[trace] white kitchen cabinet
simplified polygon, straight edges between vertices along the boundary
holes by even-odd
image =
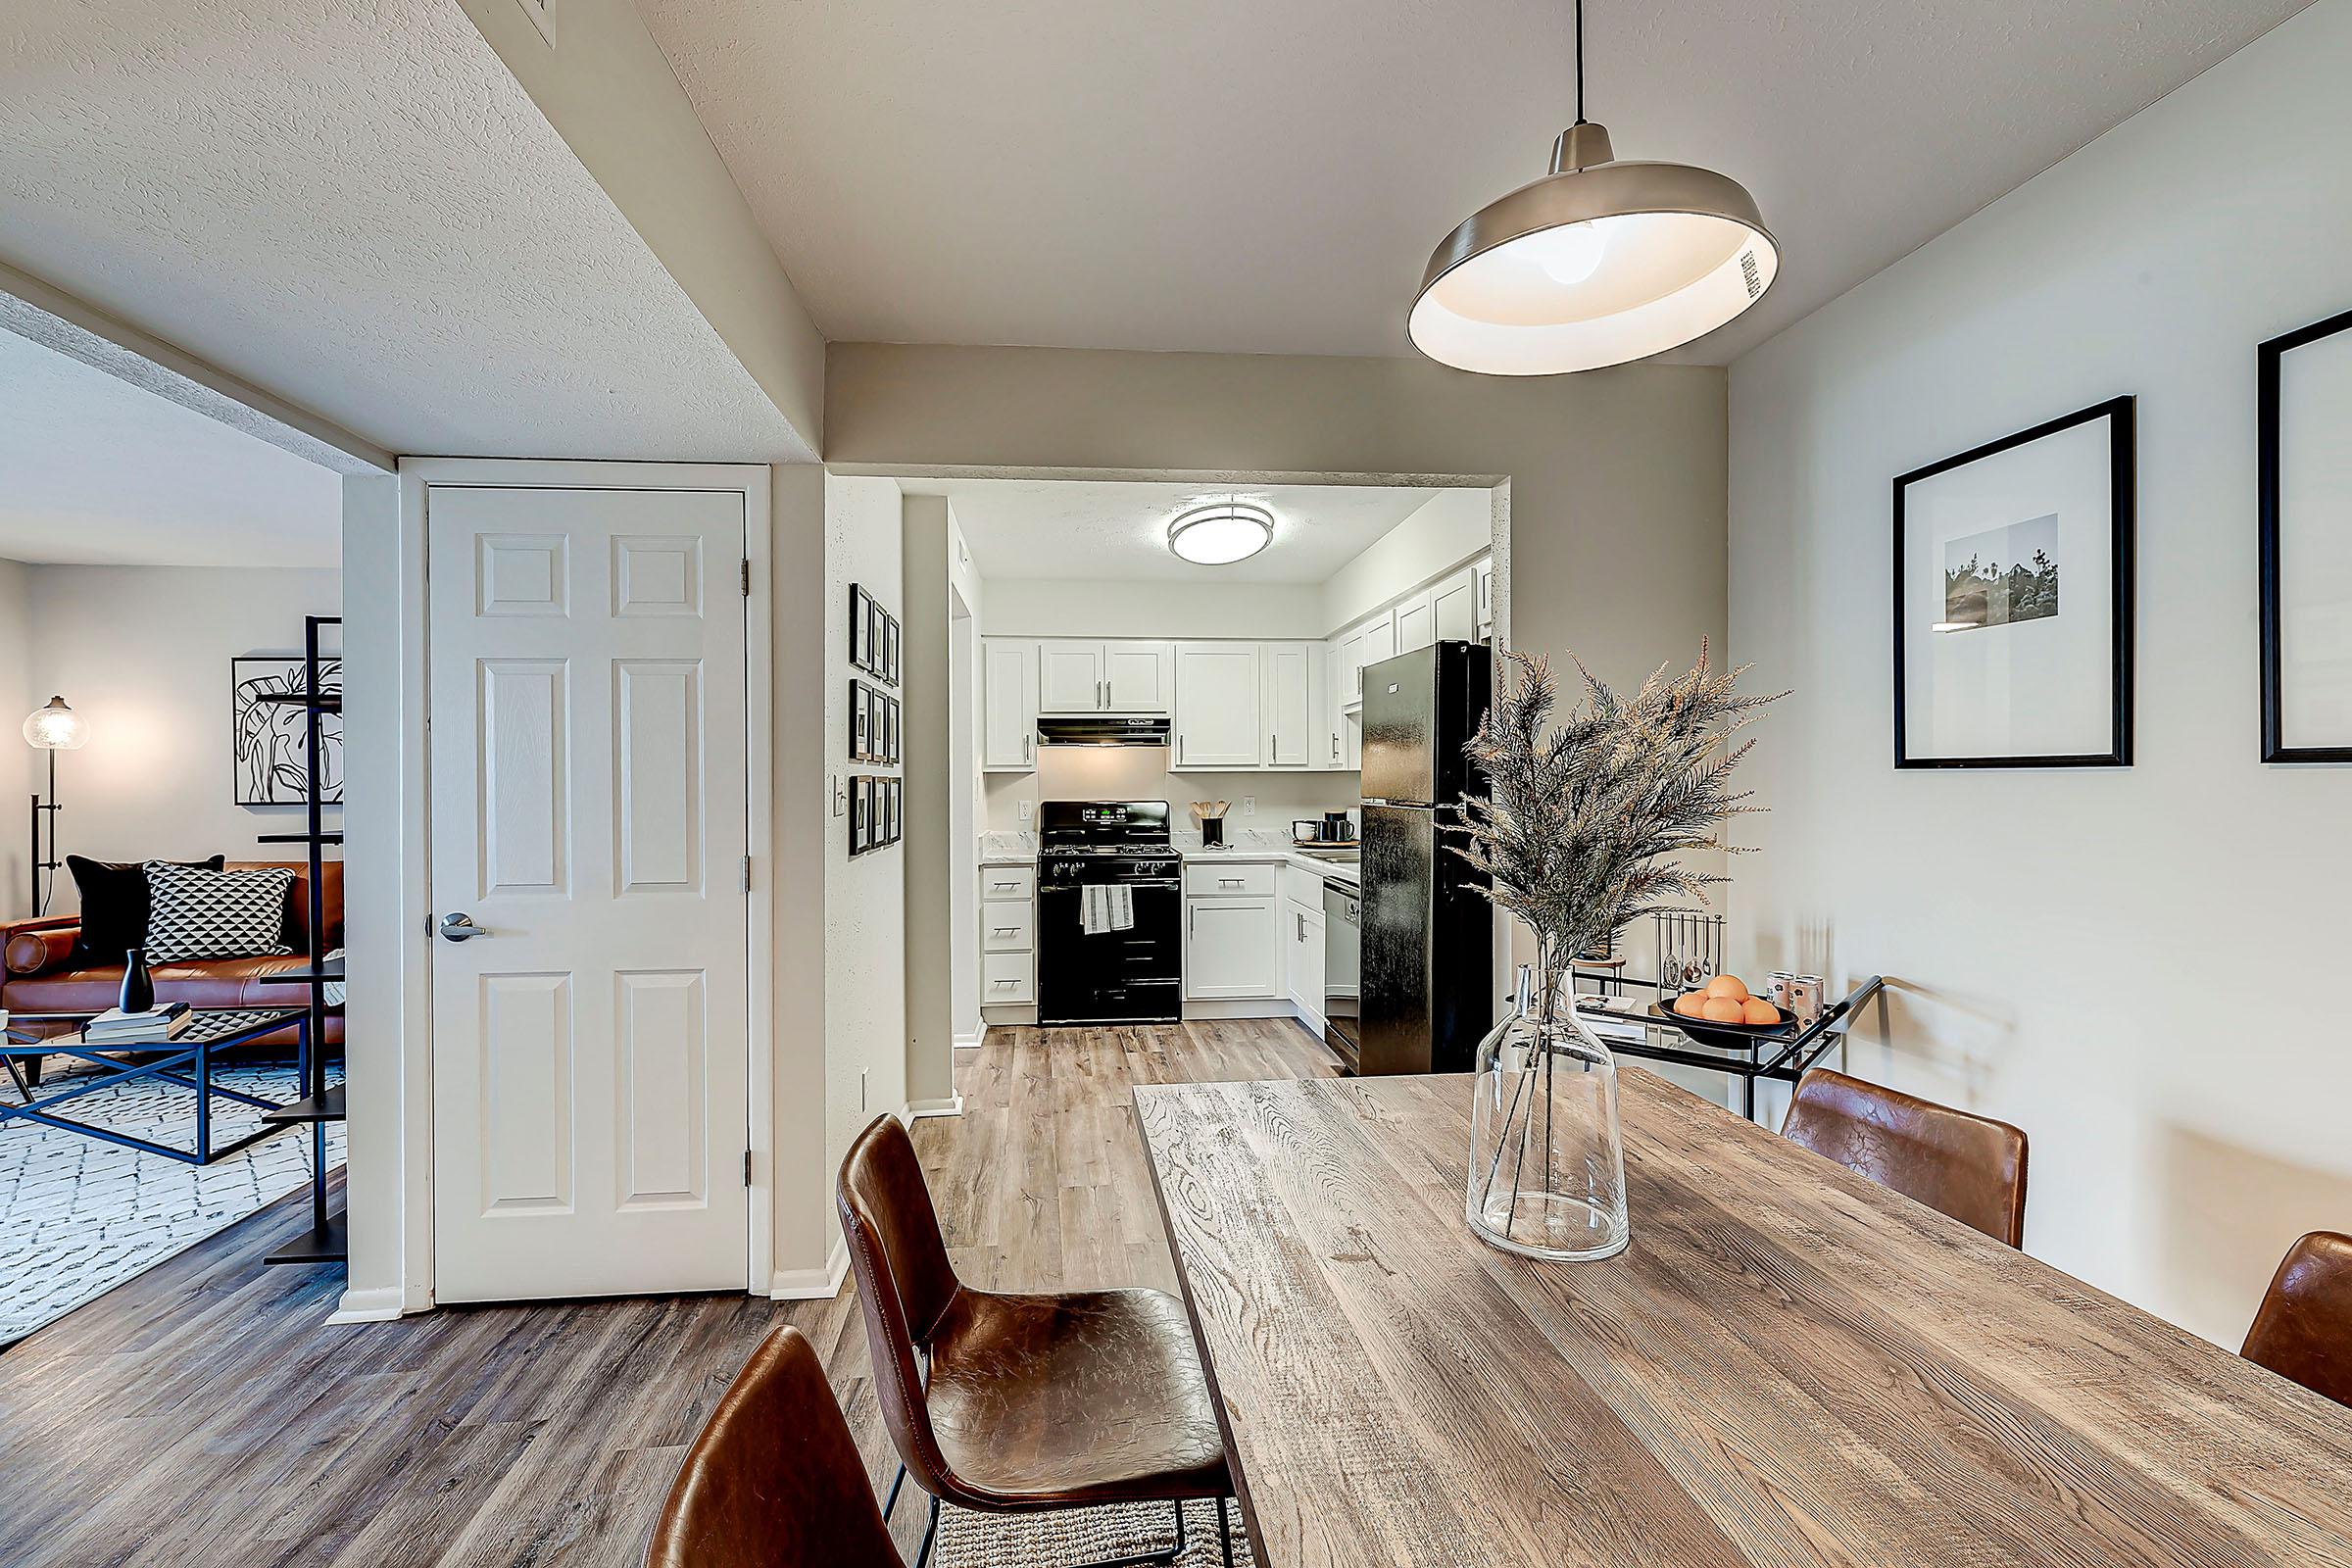
[[[1264,766],[1302,769],[1323,765],[1324,725],[1317,704],[1320,643],[1299,641],[1262,644],[1259,652],[1267,734]]]
[[[1184,977],[1188,1001],[1275,999],[1284,995],[1279,966],[1281,949],[1277,940],[1277,899],[1269,895],[1187,898]]]
[[[1430,646],[1436,639],[1433,595],[1427,591],[1421,591],[1397,602],[1395,608],[1395,653],[1399,654],[1411,652]]]
[[[1363,631],[1362,656],[1359,666],[1357,696],[1362,696],[1363,682],[1361,670],[1393,657],[1400,651],[1397,640],[1396,620],[1393,615],[1385,613],[1365,624]]]
[[[1288,995],[1309,1026],[1319,1032],[1323,1027],[1325,921],[1319,908],[1310,911],[1302,905],[1286,901],[1280,912],[1285,959],[1285,986]]]
[[[1034,770],[1039,687],[1037,669],[1038,644],[1032,640],[990,637],[982,640],[984,706],[983,728],[983,769],[990,771],[1025,772]]]
[[[1173,757],[1169,765],[1174,772],[1258,768],[1265,752],[1266,728],[1261,721],[1262,698],[1259,644],[1240,642],[1178,642],[1174,647]]]
[[[1477,631],[1477,576],[1474,568],[1467,567],[1441,582],[1431,592],[1433,640],[1473,641]]]
[[[1357,626],[1331,640],[1330,660],[1331,681],[1335,707],[1344,710],[1352,708],[1361,702],[1362,694],[1361,672],[1363,663],[1365,627]]]
[[[1479,641],[1492,641],[1494,618],[1494,563],[1491,556],[1481,558],[1474,565],[1476,580],[1476,636]]]
[[[1111,712],[1128,713],[1166,713],[1171,707],[1174,644],[1162,641],[1048,639],[1038,643],[1038,711],[1045,714]]]

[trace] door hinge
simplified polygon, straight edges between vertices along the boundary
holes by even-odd
[[[748,856],[742,857],[741,867],[741,890],[746,893],[752,892],[752,873],[753,863],[752,857]]]
[[[748,598],[752,592],[752,563],[746,558],[741,561],[741,585],[743,595]]]
[[[748,1188],[753,1185],[753,1155],[748,1150],[743,1155],[743,1185]]]

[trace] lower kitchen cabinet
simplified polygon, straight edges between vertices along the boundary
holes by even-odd
[[[1311,911],[1301,905],[1286,901],[1282,912],[1287,992],[1304,1021],[1319,1033],[1322,1027],[1325,972],[1325,919],[1319,908]]]
[[[1279,966],[1280,948],[1277,939],[1277,899],[1269,894],[1187,898],[1184,977],[1188,1001],[1279,999],[1284,993]]]

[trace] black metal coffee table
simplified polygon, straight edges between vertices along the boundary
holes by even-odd
[[[286,1109],[286,1104],[213,1084],[214,1054],[292,1027],[298,1030],[301,1061],[308,1062],[310,1044],[307,1012],[299,1009],[239,1009],[197,1012],[188,1028],[172,1040],[90,1044],[79,1029],[36,1041],[18,1027],[24,1023],[87,1022],[84,1013],[13,1014],[0,1049],[0,1058],[23,1102],[0,1104],[0,1125],[20,1118],[196,1165],[212,1164],[284,1129],[288,1122],[270,1120],[268,1113]],[[157,1143],[104,1126],[55,1114],[53,1108],[82,1097],[143,1079],[155,1079],[197,1090],[193,1150]],[[100,1073],[44,1096],[26,1078],[21,1059],[62,1054],[101,1068]],[[265,1110],[264,1126],[216,1149],[212,1139],[212,1098],[220,1097]],[[163,1053],[148,1061],[134,1063],[118,1058],[128,1054]]]

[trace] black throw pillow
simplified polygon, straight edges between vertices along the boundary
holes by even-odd
[[[79,891],[80,928],[71,960],[79,968],[122,965],[127,950],[146,946],[151,899],[143,862],[108,862],[68,855],[65,861]],[[215,855],[204,860],[172,863],[217,871],[223,869],[224,855]]]

